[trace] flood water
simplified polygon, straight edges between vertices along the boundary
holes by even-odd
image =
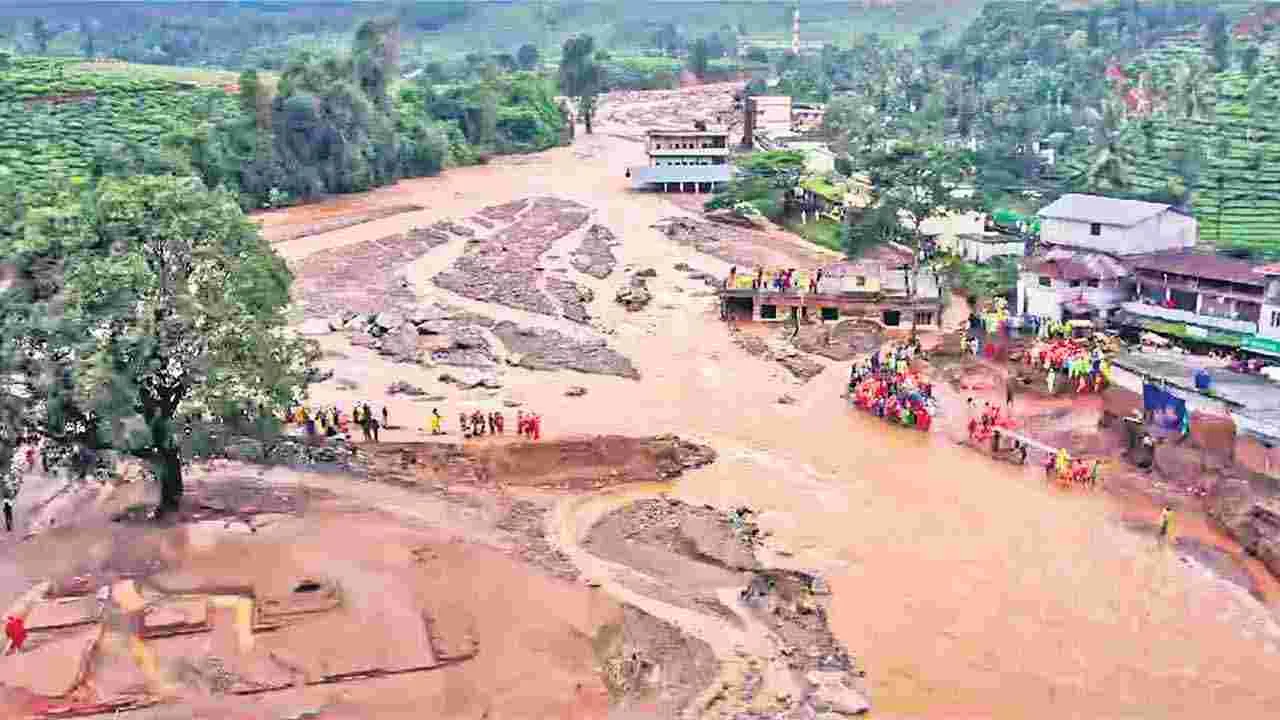
[[[832,620],[836,633],[867,671],[877,718],[1021,718],[1280,717],[1280,628],[1264,602],[1122,522],[1125,509],[1111,497],[1049,488],[1031,474],[962,448],[941,437],[895,428],[848,409],[840,397],[848,366],[836,364],[805,386],[795,385],[780,366],[748,356],[732,344],[714,309],[714,299],[694,296],[693,286],[670,267],[680,261],[706,271],[725,272],[728,265],[674,245],[648,226],[677,210],[658,195],[627,192],[624,168],[642,161],[642,144],[599,134],[547,153],[398,184],[355,200],[360,204],[419,203],[428,209],[277,245],[287,258],[386,235],[523,196],[551,193],[585,203],[625,242],[615,250],[623,264],[657,268],[654,303],[643,313],[628,314],[611,302],[620,274],[601,282],[574,276],[597,291],[592,313],[615,330],[608,342],[635,361],[643,380],[507,370],[502,392],[544,415],[544,433],[673,433],[710,443],[722,454],[718,463],[680,479],[674,491],[687,501],[754,507],[780,562],[827,573],[833,589]],[[329,336],[324,344],[345,354],[337,374],[355,378],[367,389],[401,378],[448,396],[440,411],[451,419],[459,406],[486,402],[439,385],[436,371],[394,364]],[[326,384],[316,397],[323,401],[385,400],[394,415],[424,415],[431,408],[375,392],[345,393]],[[261,215],[269,229],[307,221],[308,207]],[[564,397],[570,384],[588,388],[585,398]],[[522,311],[503,309],[494,316],[534,320]],[[785,392],[797,399],[791,406],[775,402]]]

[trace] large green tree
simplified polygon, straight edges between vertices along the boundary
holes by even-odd
[[[228,191],[206,189],[197,178],[141,176],[105,179],[87,193],[69,190],[16,202],[11,192],[0,203],[8,222],[0,239],[0,260],[10,273],[0,295],[0,370],[8,380],[0,395],[9,423],[27,437],[43,437],[56,447],[124,452],[148,460],[161,486],[160,512],[177,509],[183,490],[181,441],[183,417],[202,417],[236,424],[249,415],[265,420],[297,399],[304,382],[307,352],[285,327],[291,275]]]
[[[604,70],[599,60],[593,37],[589,35],[581,35],[568,38],[563,45],[559,77],[561,90],[564,94],[577,99],[579,117],[583,120],[587,134],[592,133],[592,123],[596,102],[596,95],[603,90],[604,80]]]
[[[914,303],[924,242],[923,226],[929,219],[968,209],[972,202],[963,196],[962,187],[972,167],[970,153],[956,151],[937,145],[919,146],[900,141],[871,160],[869,173],[872,185],[872,200],[869,211],[882,219],[896,217],[908,230],[899,237],[909,242],[913,255],[908,286],[908,297]],[[912,312],[912,334],[916,332],[916,317]]]

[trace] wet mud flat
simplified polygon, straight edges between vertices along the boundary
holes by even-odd
[[[594,591],[478,537],[461,542],[451,533],[403,524],[385,510],[311,487],[257,477],[251,467],[233,464],[200,471],[183,520],[165,526],[103,517],[33,539],[25,560],[49,570],[52,579],[33,590],[27,615],[32,633],[25,651],[0,663],[0,716],[54,718],[132,710],[130,717],[158,717],[178,706],[220,717],[280,717],[280,707],[325,709],[336,683],[361,716],[416,717],[428,707],[432,717],[467,718],[495,712],[504,717],[606,717],[608,692],[594,664],[597,631],[605,624],[618,625],[622,609]],[[518,500],[506,503],[494,529],[518,536],[543,534],[542,509]],[[405,688],[406,707],[384,713],[372,687],[415,677]],[[537,667],[539,687],[513,692],[519,676]],[[359,480],[329,476],[334,487]]]
[[[821,577],[807,573],[763,567],[754,554],[760,536],[749,509],[741,508],[727,512],[663,497],[637,500],[607,514],[591,527],[582,544],[587,552],[633,571],[618,577],[635,592],[702,617],[701,631],[714,633],[717,625],[745,634],[747,649],[719,659],[713,673],[702,659],[710,650],[688,640],[679,642],[680,654],[669,652],[670,637],[642,618],[620,629],[625,650],[618,661],[651,668],[656,678],[680,678],[663,688],[641,687],[610,681],[611,690],[620,685],[627,690],[618,708],[658,710],[661,717],[768,718],[807,718],[821,712],[835,712],[834,718],[860,714],[868,709],[861,672],[831,631],[825,605],[829,591]]]
[[[425,206],[414,204],[398,204],[342,216],[301,226],[293,226],[288,229],[271,233],[269,238],[272,243],[286,242],[342,229],[410,212],[425,210]]]

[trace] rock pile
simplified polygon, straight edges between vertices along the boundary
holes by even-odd
[[[594,294],[589,288],[560,278],[548,277],[546,283],[548,292],[560,302],[563,316],[569,320],[583,324],[589,323],[590,317],[586,305],[594,299]]]
[[[778,362],[799,380],[806,382],[822,372],[826,368],[823,364],[784,342],[770,343],[759,337],[739,331],[732,331],[733,342],[751,355],[764,359]]]
[[[396,276],[400,269],[447,241],[420,227],[405,233],[326,250],[313,254],[291,265],[297,281],[293,289],[307,316],[313,318],[330,318],[331,327],[335,318],[348,313],[347,320],[358,314],[372,314],[391,308],[412,307],[416,300],[412,290]]]
[[[615,296],[615,301],[622,305],[629,311],[637,311],[643,309],[652,301],[653,297],[648,289],[645,279],[639,275],[632,275],[627,284],[618,290]]]
[[[620,243],[608,228],[598,224],[593,224],[587,230],[580,245],[571,257],[571,263],[578,271],[602,280],[612,273],[617,261],[610,248]]]
[[[557,307],[537,285],[541,257],[558,239],[582,226],[590,215],[589,208],[574,202],[557,198],[541,197],[537,199],[488,208],[481,212],[487,217],[512,222],[508,226],[470,245],[450,269],[435,276],[432,280],[440,287],[471,299],[497,303],[540,314],[559,315]]]
[[[639,373],[629,359],[608,347],[603,339],[577,340],[555,330],[521,327],[510,321],[504,321],[493,325],[492,330],[512,355],[507,361],[511,364],[534,370],[555,370],[568,369],[588,373],[612,375],[633,379],[639,379]]]

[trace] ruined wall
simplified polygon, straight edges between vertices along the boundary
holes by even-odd
[[[1135,410],[1141,415],[1143,409],[1143,400],[1141,394],[1115,385],[1111,385],[1105,388],[1102,393],[1103,407],[1104,412],[1119,417],[1131,415]]]
[[[1198,412],[1191,413],[1190,428],[1190,440],[1197,447],[1225,459],[1229,459],[1233,456],[1236,440],[1235,423],[1228,417]]]
[[[1234,448],[1234,456],[1236,464],[1240,467],[1249,471],[1275,478],[1280,478],[1280,448],[1271,445],[1250,434],[1242,433],[1236,436]]]

